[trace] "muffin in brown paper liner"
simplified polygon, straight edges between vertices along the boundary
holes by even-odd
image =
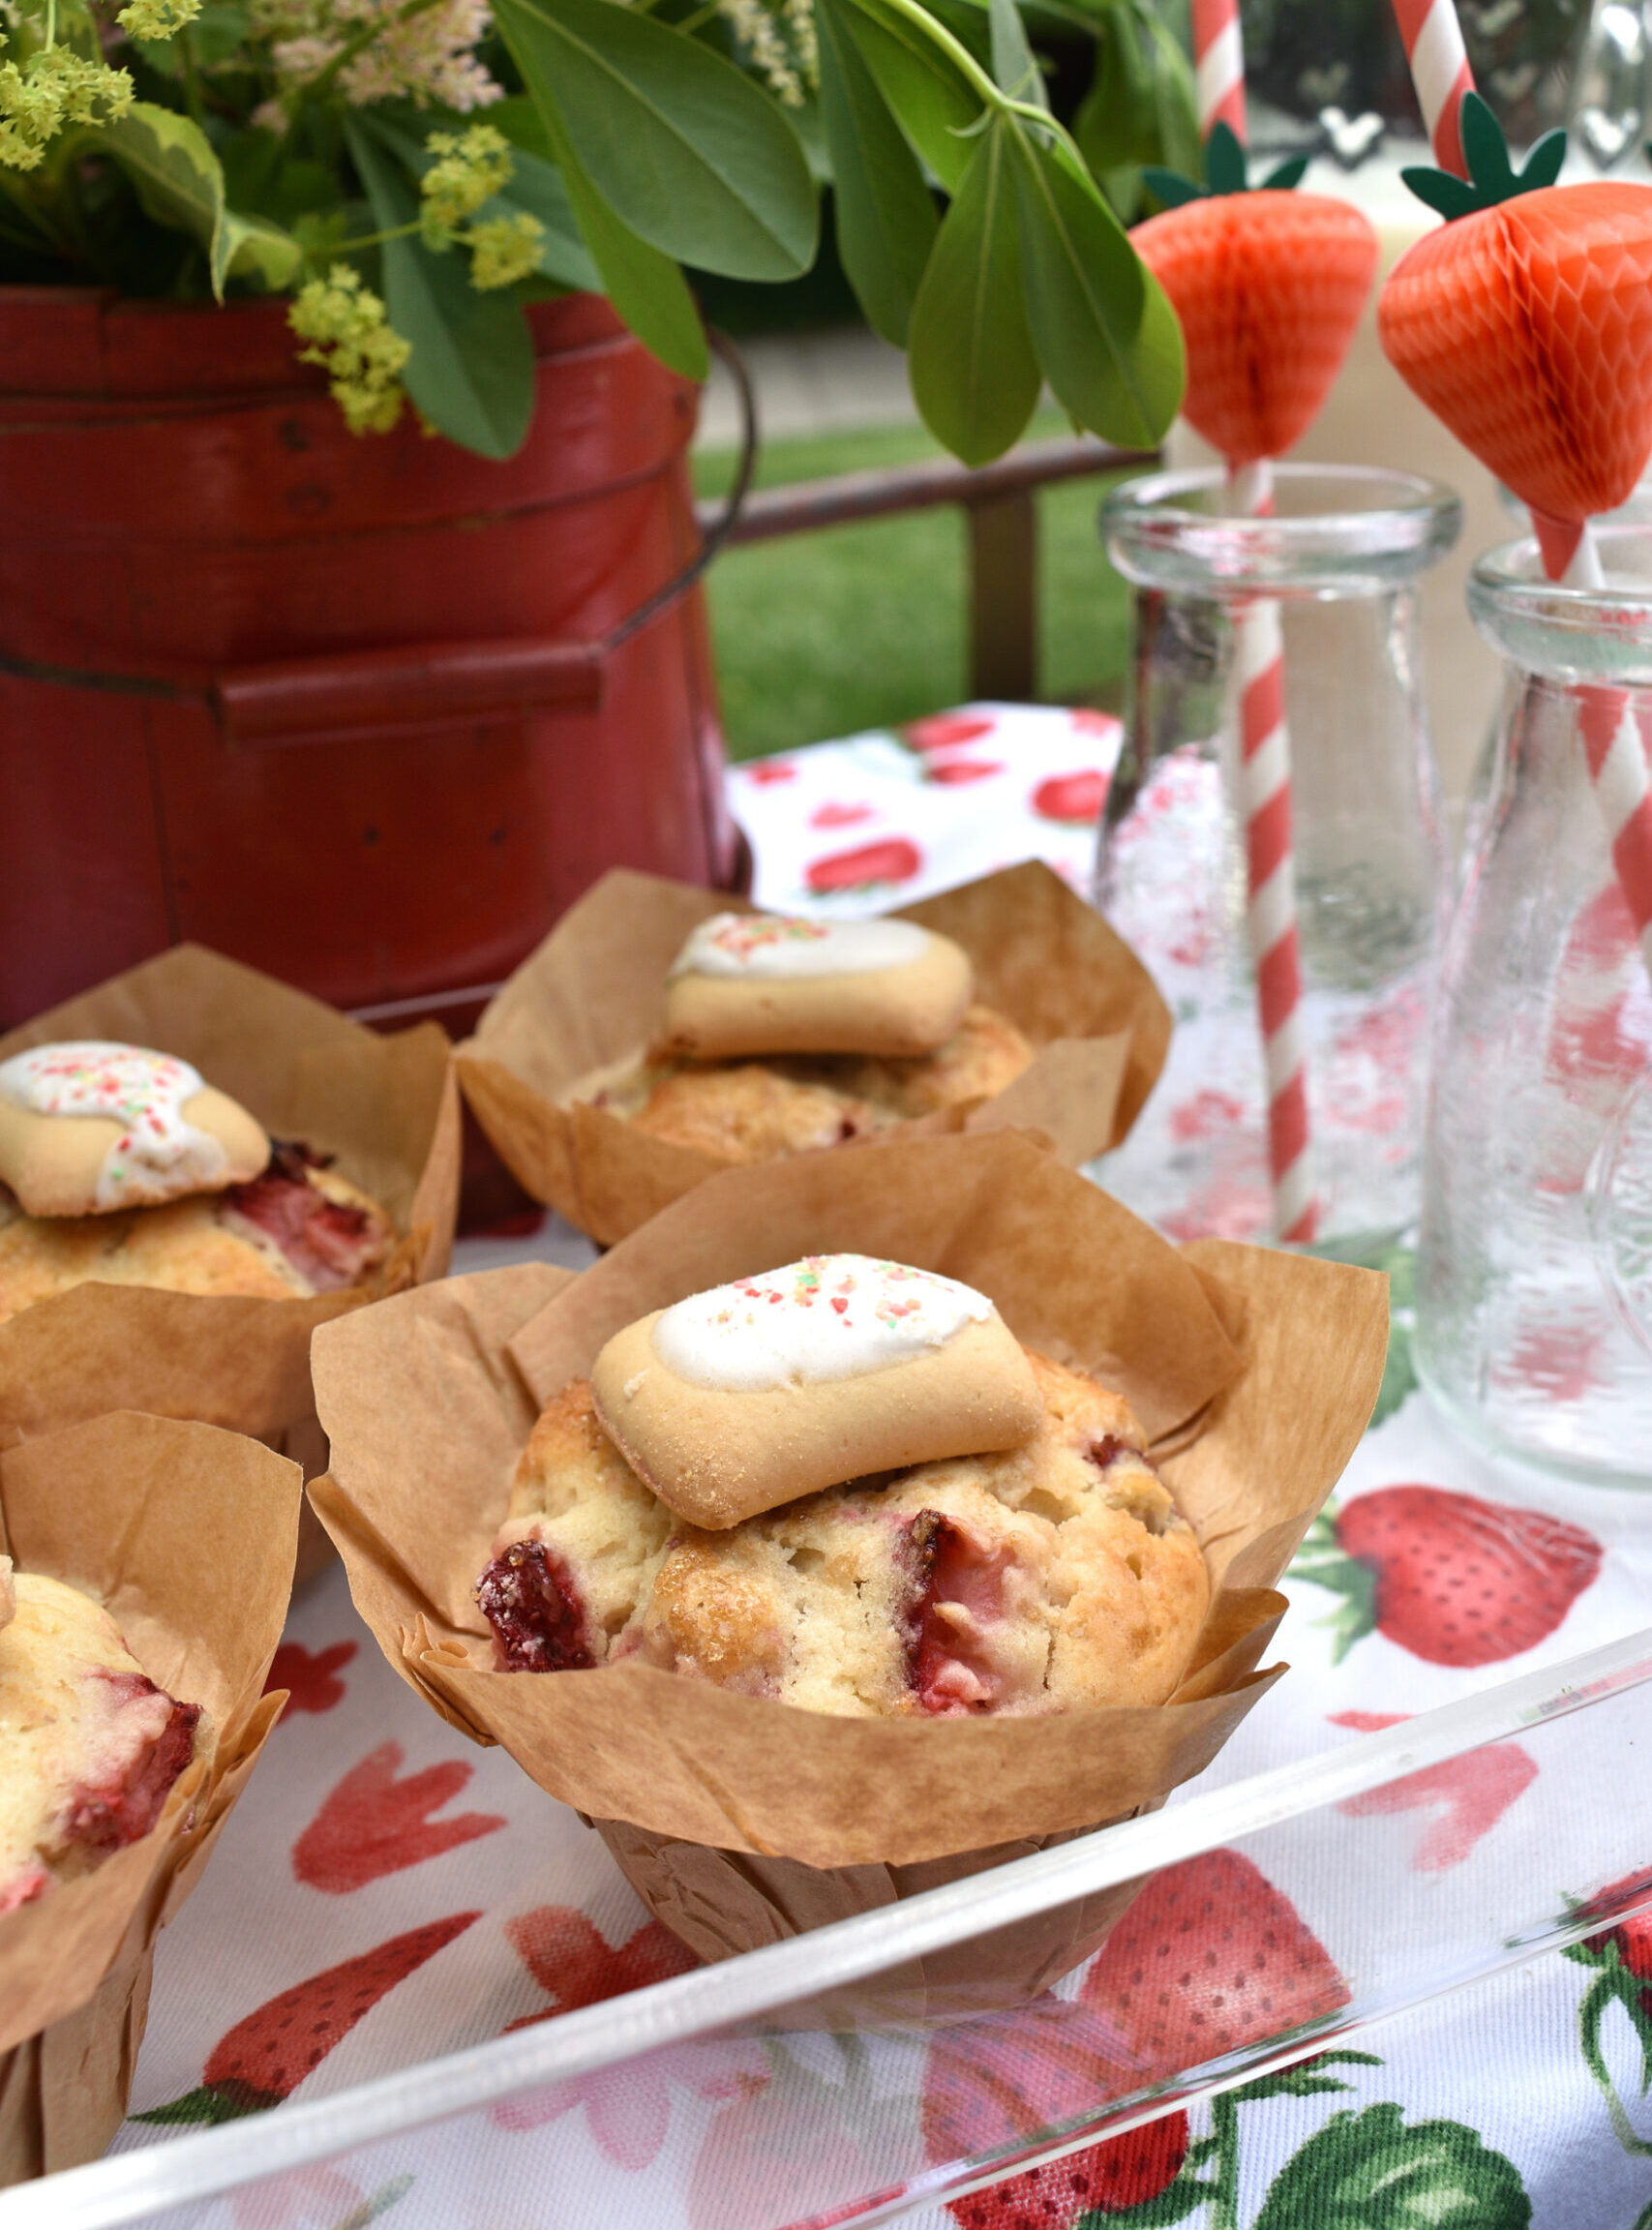
[[[0,1547],[22,1570],[54,1576],[105,1603],[144,1672],[175,1699],[203,1706],[196,1757],[170,1792],[155,1829],[84,1875],[0,1917],[0,2185],[97,2157],[121,2123],[145,2017],[155,1938],[191,1891],[285,1700],[261,1694],[287,1606],[303,1484],[297,1465],[253,1441],[207,1426],[120,1411],[32,1439],[0,1455]]]
[[[326,1463],[309,1376],[309,1342],[314,1328],[373,1297],[445,1275],[456,1222],[460,1162],[460,1110],[446,1035],[434,1023],[383,1038],[307,995],[198,947],[184,944],[0,1037],[0,1062],[33,1045],[68,1039],[105,1039],[147,1045],[184,1058],[251,1111],[270,1133],[334,1156],[339,1172],[383,1205],[397,1227],[400,1242],[370,1286],[291,1299],[189,1295],[135,1286],[86,1284],[34,1305],[0,1325],[0,1449],[118,1406],[206,1422],[248,1434],[295,1459],[311,1476]],[[306,1508],[300,1577],[329,1557],[328,1547]]]
[[[603,1246],[618,1241],[689,1190],[730,1166],[693,1148],[650,1135],[605,1109],[561,1101],[576,1080],[639,1053],[660,1031],[666,972],[694,925],[717,912],[748,908],[731,897],[622,869],[605,875],[507,981],[455,1055],[463,1091],[496,1148],[525,1188]],[[1003,1092],[976,1103],[893,1125],[875,1135],[879,1144],[921,1134],[1015,1127],[1041,1131],[1072,1167],[1122,1142],[1157,1078],[1170,1038],[1170,1016],[1146,968],[1101,919],[1042,863],[1030,860],[900,910],[897,916],[955,940],[973,960],[976,997],[1010,1018],[1036,1049],[1034,1065]]]
[[[394,1668],[458,1729],[505,1746],[540,1786],[597,1822],[651,1910],[706,1954],[734,1952],[1149,1807],[1205,1765],[1277,1672],[1256,1670],[1284,1608],[1276,1582],[1360,1438],[1382,1376],[1387,1318],[1385,1281],[1341,1265],[1214,1242],[1178,1250],[1028,1138],[1001,1130],[738,1170],[705,1183],[579,1278],[536,1264],[407,1293],[316,1333],[313,1370],[333,1462],[310,1494],[345,1559],[356,1604]],[[1125,1392],[1148,1432],[1162,1475],[1198,1533],[1212,1582],[1211,1607],[1181,1685],[1165,1705],[1022,1717],[853,1719],[811,1713],[626,1660],[595,1671],[544,1674],[500,1672],[471,1591],[506,1508],[511,1471],[538,1412],[623,1324],[686,1294],[816,1251],[886,1255],[966,1281],[989,1294],[1019,1340]],[[1024,1999],[1097,1943],[1121,1906],[1031,1921],[993,1955],[994,2003]],[[954,1994],[945,1974],[922,1986],[931,2010]]]

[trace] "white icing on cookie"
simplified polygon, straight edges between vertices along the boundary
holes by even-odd
[[[650,1338],[655,1356],[682,1379],[719,1391],[751,1392],[858,1375],[897,1365],[945,1344],[969,1324],[984,1321],[994,1313],[991,1301],[966,1284],[916,1268],[850,1253],[811,1257],[692,1296],[662,1312]]]
[[[95,1190],[95,1204],[101,1212],[169,1199],[212,1186],[222,1175],[228,1158],[220,1140],[183,1120],[182,1107],[204,1088],[204,1080],[193,1066],[175,1057],[116,1041],[71,1041],[36,1047],[0,1064],[0,1098],[33,1114],[54,1117],[100,1117],[120,1123],[123,1131],[106,1154]]]
[[[671,979],[688,973],[729,979],[781,979],[879,972],[912,964],[921,958],[930,942],[929,933],[913,923],[886,919],[827,922],[794,917],[724,913],[700,923],[687,939],[669,972]]]

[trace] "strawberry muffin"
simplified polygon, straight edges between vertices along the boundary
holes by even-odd
[[[572,1384],[543,1416],[518,1469],[508,1520],[476,1591],[503,1670],[586,1670],[632,1655],[676,1673],[836,1716],[1030,1714],[1166,1701],[1184,1673],[1209,1602],[1208,1577],[1199,1544],[1144,1453],[1145,1439],[1126,1401],[1079,1373],[1029,1352],[1043,1409],[1033,1437],[1018,1447],[921,1463],[812,1494],[714,1532],[680,1524],[636,1477],[603,1431],[586,1382]]]
[[[195,1755],[201,1738],[199,1706],[176,1702],[155,1686],[128,1650],[110,1614],[84,1593],[43,1574],[14,1573],[9,1559],[0,1558],[0,1914],[33,1902],[153,1829],[174,1784]]]

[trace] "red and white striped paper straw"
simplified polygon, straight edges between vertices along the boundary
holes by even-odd
[[[1240,795],[1247,862],[1247,930],[1256,980],[1264,1063],[1275,1236],[1282,1242],[1305,1243],[1313,1237],[1316,1217],[1308,1139],[1306,1047],[1293,857],[1291,752],[1284,713],[1283,638],[1278,604],[1259,597],[1240,605],[1235,617],[1241,728]],[[1206,138],[1218,120],[1246,140],[1243,45],[1238,0],[1192,0],[1192,29],[1201,133]],[[1249,516],[1273,509],[1272,464],[1264,461],[1230,474],[1231,508]]]
[[[1207,137],[1216,122],[1225,122],[1243,143],[1247,136],[1242,37],[1238,0],[1191,0],[1192,39],[1201,137]]]
[[[1240,721],[1240,792],[1247,856],[1248,934],[1256,983],[1268,1103],[1269,1153],[1276,1238],[1284,1243],[1307,1243],[1314,1237],[1317,1215],[1313,1187],[1307,1089],[1307,1035],[1303,1011],[1300,939],[1294,874],[1291,752],[1285,714],[1283,637],[1279,606],[1273,598],[1257,598],[1243,605],[1236,616]],[[1272,510],[1272,469],[1266,463],[1233,475],[1229,486],[1235,508],[1256,517]]]
[[[1464,94],[1473,89],[1473,79],[1453,0],[1393,0],[1395,15],[1403,41],[1418,100],[1438,166],[1466,177],[1458,116]]]

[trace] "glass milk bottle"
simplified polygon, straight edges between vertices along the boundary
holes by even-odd
[[[1562,588],[1546,582],[1533,541],[1512,543],[1481,559],[1470,576],[1470,612],[1511,669],[1489,784],[1476,826],[1442,971],[1426,1148],[1415,1352],[1424,1381],[1459,1423],[1496,1449],[1590,1478],[1652,1484],[1652,992],[1586,753],[1589,735],[1644,764],[1652,729],[1652,526],[1625,523],[1596,527],[1604,587]]]
[[[1457,498],[1427,480],[1374,469],[1285,465],[1275,469],[1271,513],[1239,517],[1221,469],[1156,474],[1123,485],[1105,500],[1100,525],[1113,562],[1134,587],[1131,688],[1126,741],[1102,821],[1096,897],[1101,910],[1151,968],[1176,1018],[1167,1068],[1127,1142],[1095,1168],[1108,1189],[1173,1237],[1302,1238],[1378,1247],[1416,1219],[1427,1024],[1450,871],[1421,686],[1416,581],[1453,544],[1461,524]],[[1254,935],[1269,976],[1268,887],[1253,907],[1250,870],[1262,871],[1268,822],[1242,782],[1259,606],[1282,648],[1283,755],[1301,969],[1294,1021],[1306,1079],[1307,1159],[1294,1172],[1309,1207],[1299,1222],[1277,1222],[1272,1167],[1289,1121],[1278,1123],[1272,1152]]]

